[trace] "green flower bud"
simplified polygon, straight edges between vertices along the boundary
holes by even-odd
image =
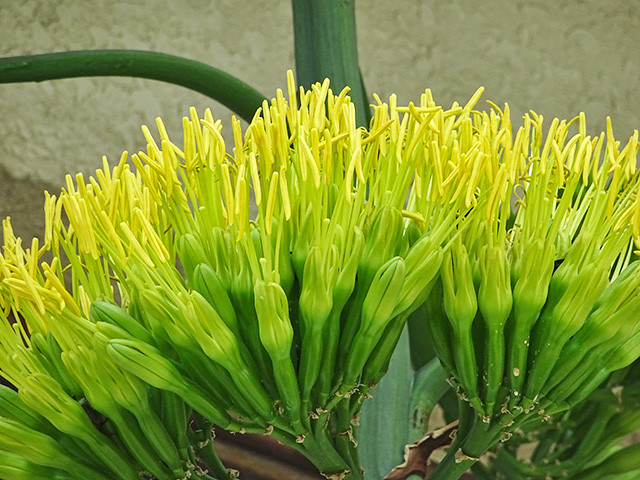
[[[504,327],[512,308],[512,298],[509,265],[505,250],[497,245],[492,247],[485,245],[480,252],[481,281],[478,293],[478,305],[486,326],[486,336],[484,373],[485,401],[487,412],[492,414],[494,406],[498,400],[498,392],[503,382],[505,358],[505,348]]]
[[[121,473],[124,478],[137,479],[137,473],[128,462],[115,448],[108,439],[95,429],[81,405],[67,394],[51,377],[38,373],[34,373],[27,376],[22,384],[19,392],[20,396],[27,405],[45,417],[59,430],[71,436],[79,438],[87,443],[92,451],[113,471]]]
[[[187,233],[178,238],[177,244],[178,252],[178,256],[183,267],[186,276],[189,281],[192,281],[193,277],[193,273],[197,265],[207,261],[207,256],[200,240],[194,233]]]
[[[107,477],[90,467],[73,459],[61,448],[56,440],[45,434],[27,427],[19,422],[0,417],[0,450],[12,451],[16,455],[36,464],[42,466],[58,468],[67,472],[71,475],[107,480]],[[32,478],[30,475],[23,478]]]
[[[293,329],[289,318],[288,303],[286,295],[281,286],[273,282],[266,282],[259,278],[255,285],[255,306],[258,317],[261,341],[272,360],[274,376],[278,390],[285,407],[292,421],[296,433],[302,434],[303,430],[301,425],[300,408],[300,391],[294,367],[290,357],[290,352],[293,339]]]
[[[313,227],[312,223],[313,219],[313,205],[309,204],[296,231],[295,240],[291,255],[293,269],[299,281],[302,281],[305,263],[312,242],[313,234]]]
[[[596,301],[608,283],[608,269],[591,263],[579,271],[566,269],[565,272],[574,271],[574,277],[566,276],[558,285],[566,285],[566,289],[556,303],[547,304],[534,327],[531,343],[532,356],[528,376],[526,391],[526,398],[531,401],[540,394],[542,388],[552,371],[567,340],[578,331],[585,321]]]
[[[260,339],[264,347],[275,362],[289,357],[291,347],[293,338],[293,329],[289,317],[289,309],[286,295],[281,286],[273,282],[266,282],[262,279],[258,279],[255,284],[255,310],[258,316]]]
[[[405,263],[401,257],[394,257],[380,267],[373,280],[363,303],[360,327],[357,332],[350,349],[347,358],[343,383],[340,392],[345,393],[355,386],[366,362],[389,322],[393,320],[391,316],[398,303],[405,277]]]
[[[180,320],[182,316],[177,306],[168,300],[167,296],[162,294],[160,288],[150,288],[141,291],[139,295],[139,301],[143,317],[153,333],[154,339],[160,339],[168,345],[192,351],[198,348],[196,342],[184,327],[180,325]],[[139,336],[138,340],[143,340]]]
[[[376,213],[365,235],[365,243],[358,271],[358,282],[362,284],[363,288],[368,288],[374,277],[384,263],[390,258],[396,254],[402,233],[403,227],[403,219],[400,211],[387,205],[383,205]]]
[[[478,389],[478,370],[475,353],[475,347],[472,332],[472,326],[478,308],[471,266],[468,254],[463,244],[458,242],[452,245],[443,262],[441,270],[441,274],[444,297],[443,302],[445,312],[452,327],[453,339],[452,345],[454,362],[459,381],[472,406],[480,413],[486,413],[480,401]]]
[[[353,226],[353,233],[354,237],[350,252],[347,257],[345,262],[337,276],[336,283],[333,290],[333,309],[341,312],[354,290],[359,263],[364,247],[364,236],[358,226]]]
[[[638,316],[640,309],[640,297],[636,293],[640,283],[640,262],[636,261],[627,267],[604,291],[600,296],[581,329],[568,341],[564,348],[551,376],[543,390],[547,391],[575,371],[589,353],[593,352],[607,351],[614,347],[623,339],[629,338],[634,332],[640,320]]]
[[[206,395],[202,391],[200,387],[185,379],[172,362],[166,359],[157,349],[138,341],[119,339],[112,339],[107,346],[107,352],[114,362],[147,383],[157,388],[170,391],[180,396],[195,410],[199,412],[221,427],[227,428],[233,423],[226,413],[223,412],[206,400]]]
[[[322,333],[333,306],[333,293],[331,289],[331,277],[329,269],[329,262],[334,261],[337,254],[333,245],[329,258],[325,258],[322,249],[316,246],[312,247],[307,258],[304,269],[304,275],[299,300],[299,317],[301,329],[302,345],[300,352],[299,378],[303,391],[303,396],[308,396],[318,376],[323,360],[322,352],[324,339]]]
[[[392,317],[404,313],[410,314],[411,307],[415,305],[415,302],[418,297],[425,298],[432,285],[432,281],[438,273],[443,259],[443,249],[438,245],[434,245],[432,239],[428,236],[423,236],[411,247],[406,256],[405,263],[407,273],[399,299],[398,304],[394,310]]]
[[[199,264],[194,270],[192,283],[194,290],[198,291],[211,305],[229,328],[233,331],[238,331],[238,322],[234,308],[226,288],[221,280],[219,275],[207,264]]]
[[[134,318],[130,315],[122,308],[110,302],[104,301],[96,301],[91,304],[90,309],[90,317],[91,321],[97,324],[102,322],[118,326],[131,336],[147,343],[153,343],[152,338],[148,331]]]
[[[314,332],[321,330],[328,316],[331,311],[333,302],[329,266],[330,258],[326,258],[324,253],[320,247],[314,246],[310,250],[305,263],[303,280],[302,282],[299,303],[299,313],[304,336],[304,329],[314,330]],[[335,257],[337,253],[332,250],[330,257]]]
[[[547,300],[549,284],[554,268],[555,249],[552,243],[538,240],[528,246],[521,257],[517,259],[512,272],[513,294],[513,306],[511,314],[508,344],[507,372],[511,387],[510,407],[515,406],[522,397],[524,385],[527,375],[527,362],[529,349],[531,330]]]

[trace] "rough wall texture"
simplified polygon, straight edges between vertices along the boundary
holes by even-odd
[[[514,123],[530,108],[550,119],[554,116],[571,117],[585,110],[592,133],[603,129],[605,116],[612,116],[616,136],[625,139],[640,125],[640,12],[637,1],[607,0],[487,0],[479,3],[469,0],[360,0],[356,2],[360,58],[367,88],[384,98],[395,91],[402,102],[415,101],[427,86],[440,103],[463,102],[482,84],[487,88],[484,97],[500,104],[509,101]],[[20,0],[0,0],[0,55],[5,56],[89,48],[129,48],[154,50],[193,58],[229,71],[269,96],[285,84],[285,69],[293,67],[293,37],[292,18],[289,0]],[[208,106],[229,126],[230,113],[203,96],[181,88],[145,80],[97,78],[52,81],[39,84],[0,85],[0,218],[10,214],[18,232],[28,237],[40,233],[43,188],[58,191],[67,172],[93,172],[103,154],[116,161],[123,149],[134,152],[143,147],[139,124],[153,125],[156,116],[162,116],[171,135],[180,138],[180,120],[192,104],[201,112]]]

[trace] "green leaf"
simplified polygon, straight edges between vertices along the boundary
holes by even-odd
[[[362,409],[359,432],[359,450],[361,462],[365,470],[366,477],[370,479],[381,479],[395,467],[403,462],[405,445],[409,443],[411,394],[414,374],[411,367],[408,332],[406,326],[390,361],[388,371],[379,384],[372,392],[373,397],[365,402]]]
[[[447,381],[447,375],[438,358],[435,358],[419,370],[415,375],[411,397],[411,407],[410,412],[411,424],[409,437],[412,442],[419,440],[428,432],[428,420],[434,408],[438,403],[446,392],[451,388]]]

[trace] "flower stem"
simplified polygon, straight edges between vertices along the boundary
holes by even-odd
[[[266,97],[242,81],[218,69],[200,62],[176,56],[155,52],[135,50],[81,50],[56,53],[0,58],[0,83],[33,82],[77,77],[106,76],[137,77],[161,81],[185,87],[203,94],[221,103],[249,122]]]
[[[331,79],[331,88],[335,93],[347,86],[351,88],[350,96],[356,107],[356,120],[359,126],[369,125],[371,114],[358,62],[354,0],[292,0],[294,27],[296,71],[298,85],[307,87],[316,82],[321,82],[326,78]]]
[[[445,457],[435,470],[428,478],[430,480],[457,480],[462,477],[465,473],[482,455],[496,444],[499,440],[501,432],[504,426],[504,422],[497,422],[494,424],[485,423],[480,417],[476,416],[468,434],[462,437],[458,437],[449,449]]]
[[[224,465],[218,456],[213,446],[212,423],[208,421],[195,412],[194,416],[197,428],[197,430],[188,432],[193,436],[192,446],[198,457],[203,463],[208,471],[212,473],[216,479],[223,480],[231,480],[232,478],[229,471]]]

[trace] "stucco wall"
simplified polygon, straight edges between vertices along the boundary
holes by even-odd
[[[427,86],[441,103],[464,102],[481,84],[487,88],[484,97],[499,104],[509,101],[515,122],[529,108],[548,117],[571,117],[585,110],[592,133],[603,129],[605,116],[612,116],[616,137],[628,137],[640,124],[640,14],[638,0],[487,0],[480,2],[469,0],[357,0],[356,5],[361,64],[368,90],[384,98],[395,91],[403,102],[414,101]],[[285,70],[293,66],[292,19],[289,0],[139,0],[135,1],[83,0],[0,0],[0,55],[5,56],[89,48],[125,48],[148,49],[193,58],[227,70],[269,96],[285,84]],[[146,80],[94,78],[52,81],[39,84],[0,85],[0,218],[10,214],[17,231],[27,237],[39,233],[42,221],[42,189],[59,190],[66,172],[92,172],[99,164],[103,154],[116,161],[122,150],[136,151],[143,146],[139,124],[153,125],[156,116],[162,116],[169,130],[179,139],[181,118],[192,104],[202,112],[208,105],[228,126],[229,112],[203,96],[181,88]]]

